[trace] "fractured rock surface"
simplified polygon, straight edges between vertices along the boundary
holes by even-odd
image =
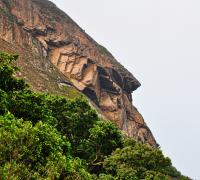
[[[67,15],[56,7],[54,4],[47,0],[0,0],[0,38],[1,38],[10,43],[17,44],[26,48],[29,47],[33,53],[38,54],[41,58],[46,59],[52,63],[64,77],[72,83],[78,90],[82,92],[90,98],[102,112],[105,117],[117,124],[118,127],[124,131],[127,136],[136,138],[153,146],[157,145],[155,140],[151,132],[145,123],[143,118],[136,108],[132,104],[132,92],[137,89],[140,85],[139,81],[127,70],[120,64],[116,60],[106,49],[98,44],[89,36]],[[37,66],[40,68],[41,64]]]

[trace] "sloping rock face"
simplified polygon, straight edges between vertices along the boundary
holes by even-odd
[[[47,66],[45,71],[49,71],[48,67],[53,66],[50,72],[58,70],[63,76],[65,80],[73,84],[73,86],[86,95],[91,99],[101,111],[104,116],[118,125],[118,127],[124,131],[127,136],[132,137],[147,143],[154,147],[157,146],[156,142],[151,132],[145,123],[142,116],[132,104],[132,92],[137,89],[140,85],[139,81],[127,70],[120,64],[116,60],[106,49],[97,43],[89,36],[67,15],[56,7],[52,2],[45,0],[0,0],[0,38],[12,44],[17,45],[26,49],[29,48],[32,53],[40,57],[41,61],[47,60],[51,65]],[[36,67],[41,70],[41,62],[37,61]],[[22,70],[28,74],[29,72],[25,68]],[[37,78],[37,73],[35,73],[35,78]],[[27,79],[31,82],[31,77]]]

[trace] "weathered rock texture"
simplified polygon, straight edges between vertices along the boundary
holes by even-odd
[[[35,89],[40,90],[45,89],[45,87],[38,86],[38,82],[34,84],[32,76],[36,79],[45,78],[47,82],[54,81],[54,83],[65,82],[71,82],[78,90],[82,92],[90,98],[102,112],[104,116],[117,124],[120,129],[124,130],[125,134],[130,137],[134,137],[153,146],[156,146],[156,142],[151,132],[145,123],[142,116],[132,104],[132,97],[131,93],[141,85],[134,76],[120,64],[115,59],[106,49],[98,44],[90,37],[68,16],[49,1],[45,0],[0,0],[0,38],[27,51],[28,50],[27,54],[32,54],[38,58],[32,58],[32,62],[28,61],[21,64],[23,70],[22,73],[26,74],[26,78],[33,85]],[[28,68],[34,66],[35,72]],[[56,74],[52,80],[51,75]]]

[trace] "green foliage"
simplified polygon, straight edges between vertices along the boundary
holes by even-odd
[[[66,166],[69,160],[68,159],[70,148],[70,143],[63,137],[52,127],[39,121],[34,127],[30,121],[17,120],[10,114],[3,117],[0,117],[0,165],[1,169],[0,174],[10,179],[13,175],[21,177],[24,177],[24,171],[29,172],[27,176],[35,177],[33,176],[44,177],[56,177],[60,175],[63,170],[68,170]],[[23,167],[23,169],[20,168]]]
[[[111,174],[121,179],[128,179],[131,177],[135,177],[132,179],[161,179],[165,180],[169,176],[176,178],[180,177],[180,173],[174,168],[172,166],[170,159],[165,157],[159,149],[153,148],[149,146],[135,141],[131,139],[128,139],[124,144],[124,148],[115,150],[112,155],[107,158],[104,163],[104,167],[106,170],[106,172]]]
[[[0,89],[0,114],[5,114],[8,110],[7,111],[8,103],[8,98],[7,93]]]
[[[88,103],[83,97],[77,98],[73,100],[68,100],[62,97],[60,97],[48,96],[46,101],[48,105],[48,108],[52,111],[53,115],[58,121],[57,129],[61,132],[68,137],[75,147],[79,144],[80,140],[80,137],[85,138],[89,136],[89,132],[88,130],[92,127],[95,122],[99,120],[99,119],[96,112],[92,109]]]
[[[75,99],[75,97],[79,97],[83,95],[79,92],[81,91],[79,91],[73,87],[65,85],[60,85],[59,87],[62,91],[64,96],[68,95],[67,96],[67,98],[70,99]],[[60,92],[59,93],[60,95]]]
[[[171,178],[184,180],[188,179],[180,174],[172,165],[170,159],[165,157],[159,149],[152,148],[147,145],[137,142],[131,139],[124,140],[123,136],[116,126],[109,122],[100,120],[94,109],[92,109],[84,97],[80,97],[72,100],[59,96],[54,96],[47,94],[36,93],[31,91],[23,80],[20,80],[12,75],[18,69],[11,64],[19,56],[0,53],[0,179],[79,179],[88,180],[92,179],[109,180],[138,180],[142,179],[149,180],[163,180]]]
[[[33,123],[37,123],[39,121],[47,122],[52,125],[56,125],[57,123],[57,119],[52,116],[52,112],[49,108],[46,102],[46,99],[47,95],[43,94],[34,93],[29,90],[25,90],[23,91],[19,91],[13,92],[10,96],[10,102],[8,107],[10,112],[16,116],[18,118],[22,118],[25,120],[29,120],[33,122]]]
[[[111,154],[116,148],[118,148],[122,147],[122,134],[114,124],[110,122],[101,121],[97,121],[97,122],[90,130],[89,128],[89,133],[90,133],[88,138],[83,140],[78,148],[78,155],[83,159],[87,160],[88,163],[92,172],[98,173],[102,171],[102,167],[105,156],[107,156]]]
[[[107,174],[100,174],[98,178],[100,180],[118,180],[112,176],[113,175]]]
[[[27,86],[25,82],[24,81],[20,79],[16,79],[13,75],[14,71],[18,69],[15,67],[13,67],[12,62],[16,60],[17,60],[18,56],[16,55],[10,55],[6,53],[1,53],[0,51],[0,89],[8,92],[12,91],[16,91],[25,89]]]

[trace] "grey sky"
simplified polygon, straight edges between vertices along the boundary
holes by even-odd
[[[69,15],[89,34],[98,42],[102,44],[108,48],[116,58],[120,62],[136,76],[140,81],[143,86],[133,93],[134,103],[143,115],[165,154],[171,158],[175,166],[183,173],[195,179],[200,180],[200,139],[199,141],[200,133],[199,129],[200,123],[200,70],[200,1],[196,0],[116,0],[103,0],[99,1],[91,0],[52,0]]]

